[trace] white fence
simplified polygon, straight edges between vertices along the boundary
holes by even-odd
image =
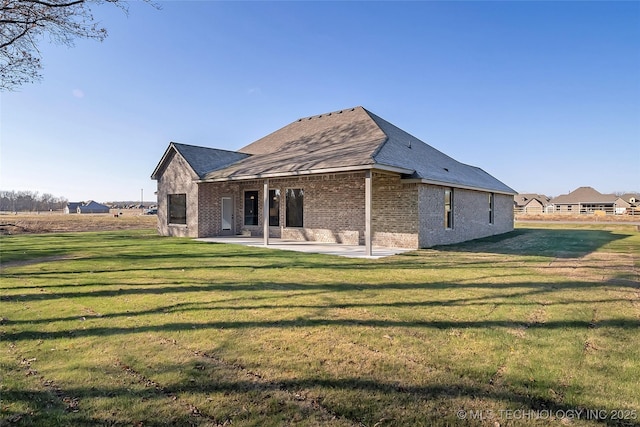
[[[514,207],[514,214],[519,215],[540,215],[544,214],[565,215],[586,215],[607,216],[611,215],[630,216],[636,216],[640,217],[640,207],[630,208],[615,208],[610,206],[606,207],[595,207],[583,206],[578,209],[577,207],[568,210],[566,205],[560,209],[556,209],[552,206],[547,206],[546,208],[536,207]]]

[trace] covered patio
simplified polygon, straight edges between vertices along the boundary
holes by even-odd
[[[414,249],[381,247],[375,246],[371,249],[371,255],[367,255],[367,248],[362,245],[349,245],[337,243],[323,243],[315,241],[303,241],[273,238],[268,239],[268,245],[265,245],[265,240],[261,237],[228,236],[230,237],[218,237],[198,238],[197,241],[215,243],[237,244],[254,247],[260,247],[273,249],[341,256],[352,258],[358,258],[377,259],[411,251]]]

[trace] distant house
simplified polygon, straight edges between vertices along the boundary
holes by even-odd
[[[82,214],[88,214],[109,213],[110,209],[108,206],[98,203],[94,201],[89,201],[87,202],[69,202],[64,209],[64,213],[67,214],[75,213]]]
[[[523,193],[514,196],[514,206],[517,213],[530,214],[538,214],[545,213],[547,208],[549,205],[550,198],[547,196],[539,194]]]
[[[264,237],[267,244],[269,236],[290,239],[364,245],[369,252],[372,245],[415,248],[454,243],[513,231],[513,198],[515,191],[483,170],[457,161],[363,108],[358,107],[300,119],[237,151],[231,151],[174,143],[170,143],[151,176],[157,183],[159,231],[161,235],[203,237],[242,234]]]
[[[640,194],[630,193],[626,193],[619,196],[623,201],[628,202],[631,206],[632,207],[640,207]]]
[[[78,213],[78,207],[83,203],[81,202],[68,202],[66,206],[64,208],[64,213],[67,214],[73,214]]]
[[[581,187],[567,194],[558,196],[551,200],[552,212],[566,214],[592,214],[598,212],[610,214],[622,214],[633,205],[620,197],[613,194],[603,194],[599,192],[591,187]]]

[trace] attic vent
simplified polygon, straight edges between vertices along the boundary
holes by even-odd
[[[354,111],[356,109],[354,108],[353,108],[349,111]]]
[[[336,113],[340,114],[344,111],[341,110]]]
[[[449,172],[449,169],[447,168],[442,168],[446,171]]]

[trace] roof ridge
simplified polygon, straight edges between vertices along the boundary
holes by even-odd
[[[372,153],[370,157],[373,164],[377,163],[376,162],[376,156],[378,155],[385,145],[390,139],[389,135],[385,131],[379,124],[373,116],[377,116],[373,113],[363,107],[360,107],[370,119],[374,122],[376,126],[385,136],[384,141],[380,142],[376,149]]]
[[[350,112],[360,108],[366,111],[368,111],[361,106],[354,106],[356,107],[347,108],[330,112],[324,113],[318,115],[314,115],[300,118],[293,122],[300,122],[306,120],[318,119],[324,116],[330,116],[336,114],[341,114],[345,112]]]

